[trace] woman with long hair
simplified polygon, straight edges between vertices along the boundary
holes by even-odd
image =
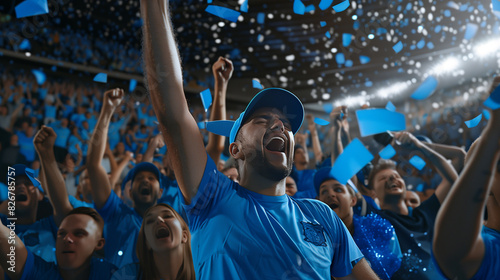
[[[128,279],[149,280],[160,280],[195,279],[195,275],[191,250],[191,235],[188,227],[186,223],[178,213],[170,206],[166,204],[160,203],[148,209],[145,213],[143,222],[137,238],[136,252],[140,262],[124,266],[113,275],[112,280],[124,279]]]

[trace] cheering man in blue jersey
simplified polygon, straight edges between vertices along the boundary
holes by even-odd
[[[290,91],[274,88],[266,89],[257,94],[230,128],[230,154],[236,161],[240,177],[240,183],[235,183],[217,171],[215,163],[207,156],[197,124],[190,114],[184,95],[180,61],[170,21],[168,0],[141,0],[141,12],[144,23],[144,54],[147,82],[153,105],[170,154],[175,174],[178,181],[192,234],[192,250],[197,279],[332,279],[377,279],[340,219],[327,205],[318,201],[293,199],[285,194],[285,180],[292,167],[294,142],[293,134],[301,127],[304,113],[302,103]]]

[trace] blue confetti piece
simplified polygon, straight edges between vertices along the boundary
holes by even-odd
[[[434,44],[432,42],[428,42],[427,44],[427,48],[429,49],[433,49],[434,48]]]
[[[208,109],[212,104],[212,97],[210,89],[207,89],[201,92],[200,93],[200,94],[205,111],[209,110]]]
[[[51,70],[54,72],[58,71],[57,70],[57,65],[56,67],[55,65],[51,67]]]
[[[205,127],[208,131],[218,135],[229,137],[230,136],[230,132],[235,122],[234,121],[226,120],[222,120],[218,121],[215,121],[207,122]]]
[[[391,131],[396,131],[405,130],[406,126],[405,115],[398,112],[394,112],[384,109],[365,109],[363,110],[357,110],[356,113],[360,130],[361,136],[364,137],[384,132]]]
[[[454,9],[459,10],[460,8],[460,6],[456,3],[452,1],[451,1],[447,3],[447,6]]]
[[[327,121],[320,118],[315,118],[314,121],[317,124],[323,126],[329,125],[331,123]]]
[[[478,30],[479,26],[476,24],[471,23],[467,23],[466,28],[466,29],[464,37],[465,40],[471,40],[476,34]]]
[[[339,64],[344,64],[345,62],[345,57],[343,53],[337,53],[336,56],[336,62]]]
[[[197,123],[200,130],[201,129],[205,129],[206,127],[206,123],[204,122],[199,122]]]
[[[401,41],[400,41],[393,46],[393,51],[394,49],[395,53],[399,53],[403,48],[403,45]]]
[[[300,0],[296,0],[294,1],[293,10],[295,14],[303,15],[305,11],[305,5]]]
[[[331,37],[331,35],[329,31],[326,31],[325,34],[326,37],[330,39]]]
[[[493,11],[495,11],[500,12],[500,0],[492,0],[492,7]]]
[[[360,55],[362,56],[359,57],[360,59],[361,64],[365,64],[369,63],[371,59],[367,56]]]
[[[243,0],[245,1],[241,4],[240,9],[240,11],[244,12],[248,12],[248,0]]]
[[[439,25],[435,27],[434,31],[435,33],[439,33],[441,31],[442,27],[443,26]]]
[[[419,170],[422,170],[426,164],[426,163],[423,159],[416,155],[409,160],[409,161],[413,166]]]
[[[260,24],[264,24],[265,20],[265,13],[261,13],[263,12],[257,14],[257,22]]]
[[[373,86],[373,82],[371,81],[366,81],[365,84],[366,87],[370,87]]]
[[[99,73],[94,77],[93,81],[103,83],[107,83],[107,74],[103,73]]]
[[[484,109],[483,108],[482,113],[483,115],[486,120],[489,120],[490,118],[490,112],[488,110]]]
[[[479,124],[481,120],[483,115],[481,114],[479,114],[479,115],[472,119],[467,121],[465,121],[466,126],[469,128],[471,128],[475,127]]]
[[[368,163],[375,157],[370,153],[359,139],[355,138],[349,144],[339,156],[336,160],[333,167],[331,172],[334,176],[340,183],[345,185],[349,179],[353,177],[357,173]]]
[[[329,103],[325,104],[323,104],[323,108],[326,113],[329,114],[333,111],[333,105]]]
[[[18,4],[15,8],[16,16],[17,18],[21,18],[39,15],[43,14],[47,14],[49,12],[47,0],[28,0]]]
[[[444,14],[446,17],[450,17],[451,15],[451,14],[450,10],[446,10],[445,9]]]
[[[396,155],[396,150],[389,144],[379,152],[380,157],[384,159],[390,159]]]
[[[344,0],[344,1],[338,4],[333,6],[334,11],[338,13],[339,12],[341,12],[345,10],[350,6],[350,2],[348,0]]]
[[[493,110],[500,108],[500,85],[495,88],[495,89],[490,95],[486,101],[483,104],[487,107]]]
[[[204,10],[207,12],[214,15],[225,19],[234,22],[236,22],[240,14],[240,12],[232,10],[228,8],[222,7],[220,6],[210,5]]]
[[[305,8],[305,12],[310,12],[315,10],[315,9],[314,5],[309,5]]]
[[[31,47],[30,43],[28,39],[24,39],[19,46],[19,49],[22,50],[27,50],[31,49]]]
[[[424,184],[422,183],[420,183],[415,189],[415,191],[419,192],[423,192],[424,188]]]
[[[352,38],[352,34],[346,33],[344,33],[342,37],[343,46],[346,47],[347,47],[351,44]]]
[[[132,92],[134,91],[137,85],[137,80],[133,79],[131,79],[129,85],[129,91]]]
[[[417,47],[418,49],[422,49],[425,45],[425,41],[426,40],[422,39],[417,43]]]
[[[385,108],[390,111],[395,112],[396,112],[396,108],[394,104],[390,101],[389,100]]]
[[[46,76],[42,71],[33,69],[32,72],[34,75],[36,79],[38,85],[43,85],[46,80]]]
[[[422,100],[427,98],[432,95],[437,87],[438,83],[437,79],[432,76],[428,76],[424,81],[411,96],[411,98],[418,100]]]
[[[260,82],[256,79],[254,79],[252,80],[253,88],[262,89],[264,88]]]
[[[353,65],[353,61],[351,60],[346,60],[345,65],[347,67],[352,67]]]
[[[333,2],[333,0],[321,0],[320,5],[319,3],[319,8],[322,10],[324,10],[331,6],[331,5]]]
[[[212,0],[207,0],[207,3],[210,4],[212,3]]]
[[[325,21],[321,21],[320,24],[321,28],[322,27],[326,26],[326,22]]]

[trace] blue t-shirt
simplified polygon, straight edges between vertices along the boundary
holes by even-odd
[[[187,216],[183,207],[180,197],[182,195],[179,191],[179,187],[176,180],[171,180],[165,175],[161,174],[162,178],[162,186],[163,192],[161,197],[159,198],[158,203],[164,203],[170,205],[177,213],[181,215],[183,219],[187,222]]]
[[[314,176],[317,170],[313,169],[306,169],[298,171],[295,167],[291,175],[296,182],[297,188],[297,193],[292,197],[297,198],[308,198],[315,199],[318,195],[316,192],[314,185]]]
[[[434,194],[426,200],[418,207],[413,210],[411,215],[403,215],[387,210],[379,210],[377,213],[392,224],[396,232],[400,245],[403,257],[400,269],[393,274],[393,279],[428,279],[432,280],[439,279],[443,279],[431,258],[432,242],[434,230],[434,226],[437,213],[440,207],[440,203],[436,196]]]
[[[55,247],[58,227],[56,225],[52,216],[48,217],[37,221],[33,224],[27,225],[23,225],[16,223],[15,230],[16,235],[22,240],[27,249],[48,262],[55,262],[56,259],[55,254]],[[0,214],[0,218],[4,225],[9,225],[10,221],[7,220],[7,216]]]
[[[480,268],[472,279],[498,279],[500,276],[500,232],[490,228],[483,226],[481,234],[484,242],[485,248],[485,253]]]
[[[106,259],[115,265],[119,268],[129,263],[138,262],[135,250],[138,235],[143,219],[136,211],[129,207],[118,197],[114,191],[111,191],[111,194],[103,207],[97,210],[103,218],[105,223],[104,232],[106,243],[104,247]]]
[[[23,132],[19,132],[19,131],[15,133],[18,137],[18,141],[20,148],[20,153],[23,154],[28,162],[33,162],[35,159],[36,151],[33,142],[34,138],[34,134],[32,137],[27,137],[25,133]]]
[[[56,117],[56,113],[57,107],[52,105],[46,105],[44,106],[45,110],[45,118],[51,118],[55,119]]]
[[[340,277],[351,274],[353,266],[363,257],[343,223],[327,205],[317,200],[291,198],[287,195],[277,196],[268,196],[249,191],[217,171],[214,162],[208,157],[204,174],[197,193],[189,205],[181,198],[188,215],[189,227],[192,234],[192,250],[196,276],[201,279],[329,279],[333,276]]]
[[[66,127],[62,127],[57,121],[56,123],[52,123],[48,125],[53,128],[54,131],[57,135],[54,145],[65,149],[67,148],[68,139],[71,133],[71,131]]]
[[[58,266],[53,262],[48,262],[44,260],[37,256],[34,256],[31,251],[28,250],[28,253],[21,280],[39,279],[62,280],[62,278],[58,270]],[[112,275],[116,270],[116,267],[110,263],[102,259],[92,258],[90,266],[90,273],[89,280],[109,280]],[[6,279],[10,279],[8,276]]]

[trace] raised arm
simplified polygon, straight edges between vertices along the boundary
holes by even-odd
[[[321,145],[316,127],[313,116],[311,114],[307,114],[306,117],[308,124],[308,128],[310,132],[312,143],[313,150],[315,158],[315,164],[314,168],[319,164],[321,164],[323,158],[323,154]]]
[[[435,151],[425,145],[414,136],[410,133],[406,132],[399,132],[394,134],[395,141],[399,141],[403,147],[407,148],[411,150],[419,151],[430,163],[434,165],[441,176],[443,180],[440,184],[436,189],[435,193],[440,203],[442,203],[456,179],[457,179],[458,175],[452,165],[441,155]]]
[[[161,148],[165,145],[163,137],[161,134],[159,134],[149,139],[148,147],[144,154],[143,155],[142,162],[150,162],[152,163],[154,159],[154,154],[157,148]]]
[[[346,106],[341,106],[334,108],[330,114],[330,119],[332,126],[330,131],[332,138],[332,144],[331,165],[333,166],[335,162],[339,155],[343,152],[342,131],[342,121],[346,118],[347,108]]]
[[[24,244],[17,235],[11,235],[11,231],[13,233],[14,229],[8,229],[9,224],[5,225],[0,221],[0,265],[6,274],[10,279],[16,280],[21,278],[26,261],[28,252]]]
[[[206,165],[207,157],[203,141],[196,122],[190,114],[184,94],[183,88],[182,71],[178,52],[170,20],[168,1],[164,0],[141,0],[141,14],[144,21],[144,39],[143,48],[145,63],[145,69],[148,88],[157,118],[164,137],[178,182],[186,202],[190,202],[197,192]]]
[[[492,113],[491,117],[479,140],[471,148],[467,157],[467,163],[441,207],[436,219],[433,246],[433,252],[439,266],[449,279],[470,279],[478,270],[485,253],[485,248],[481,233],[485,206],[491,191],[492,184],[496,175],[495,188],[500,184],[498,170],[497,170],[500,159],[500,114],[500,109],[496,109]],[[496,222],[493,218],[499,216],[494,214],[490,218],[492,223]],[[496,85],[500,84],[500,77],[496,77]]]
[[[88,153],[86,165],[89,177],[95,205],[99,209],[104,206],[111,193],[112,188],[105,169],[101,164],[101,161],[105,152],[110,121],[115,110],[120,104],[124,97],[124,93],[122,89],[115,89],[104,92],[104,95],[102,109],[88,148]]]
[[[41,165],[41,171],[42,183],[46,183],[44,188],[53,206],[54,212],[54,220],[58,227],[64,218],[73,208],[69,201],[64,179],[58,167],[53,150],[54,144],[57,136],[53,129],[43,125],[42,127],[35,136],[34,141],[35,148],[39,156]]]
[[[465,155],[466,155],[465,151],[461,148],[449,145],[430,143],[424,143],[424,144],[451,161],[452,166],[455,168],[456,172],[460,174],[464,166]]]
[[[227,86],[233,72],[233,65],[230,60],[219,56],[219,59],[213,64],[212,69],[215,81],[214,96],[214,100],[210,117],[210,121],[221,120],[226,120],[226,96]],[[209,133],[209,138],[206,149],[208,154],[216,164],[218,163],[220,156],[224,149],[224,145],[225,137],[213,133]]]

